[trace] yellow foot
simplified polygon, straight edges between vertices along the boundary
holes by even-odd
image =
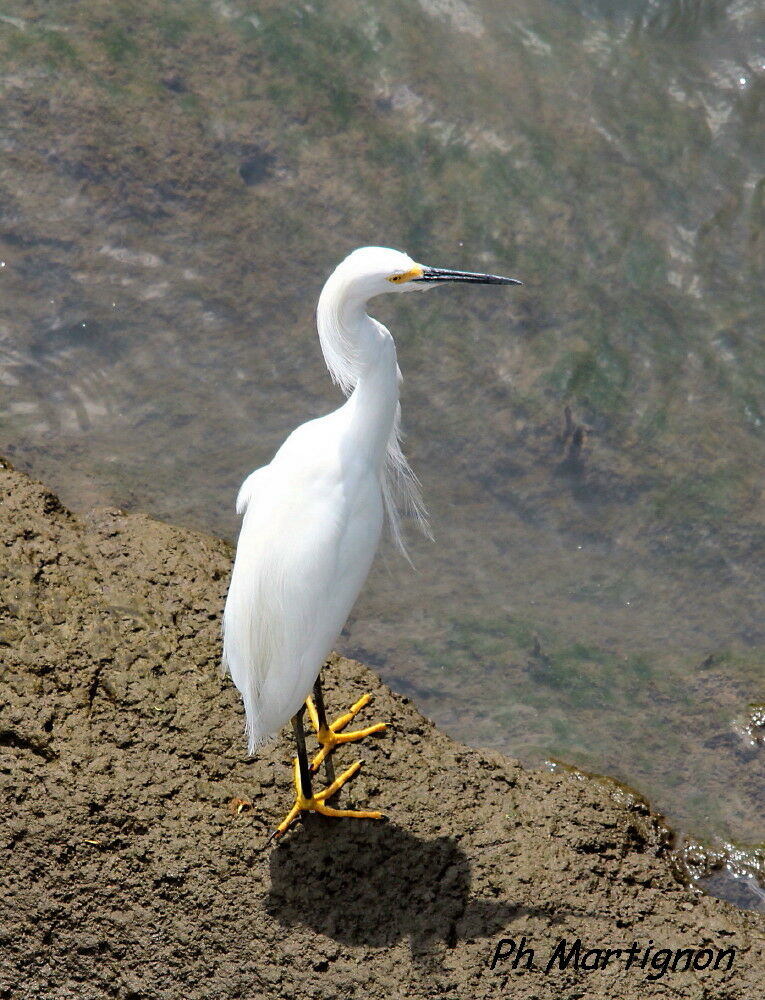
[[[281,837],[298,817],[304,812],[313,811],[327,816],[382,820],[382,814],[377,811],[360,811],[336,809],[325,805],[326,800],[334,795],[350,778],[354,776],[361,766],[361,761],[357,761],[352,765],[324,790],[310,797],[306,797],[303,793],[298,760],[294,758],[294,781],[296,793],[296,800],[291,810],[269,839],[277,839]]]
[[[317,739],[322,748],[313,759],[311,765],[311,771],[316,771],[329,753],[337,746],[359,740],[372,734],[386,730],[386,723],[379,723],[363,729],[346,733],[340,732],[371,699],[371,694],[366,693],[351,708],[347,713],[337,719],[327,727],[320,727],[317,711],[312,696],[307,697],[306,705],[310,718],[316,732]]]

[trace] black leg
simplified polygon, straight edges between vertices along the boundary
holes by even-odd
[[[303,795],[307,798],[311,798],[312,794],[312,788],[310,772],[307,755],[303,725],[303,718],[306,706],[302,706],[292,719],[292,724],[296,740],[298,761],[302,791]]]
[[[321,673],[317,677],[313,690],[313,697],[319,723],[321,729],[329,729],[323,698],[323,693],[321,683]],[[335,780],[335,772],[333,763],[330,755],[327,755],[324,762],[326,776],[328,784],[332,784]]]

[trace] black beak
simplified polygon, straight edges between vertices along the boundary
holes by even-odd
[[[444,281],[485,284],[522,285],[521,280],[488,274],[475,273],[462,271],[428,267],[424,267],[422,277],[411,279],[416,282]]]

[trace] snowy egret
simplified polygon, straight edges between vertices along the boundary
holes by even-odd
[[[273,835],[279,837],[302,812],[314,811],[325,815],[380,819],[381,813],[335,809],[325,804],[362,765],[359,760],[336,779],[329,755],[335,746],[384,730],[383,723],[352,732],[341,731],[371,698],[365,694],[346,715],[328,725],[319,678],[321,667],[336,641],[365,580],[378,545],[386,513],[394,542],[405,552],[398,519],[402,506],[428,531],[418,483],[400,448],[399,370],[394,340],[386,328],[367,314],[367,300],[382,293],[429,289],[442,282],[519,285],[516,279],[422,266],[404,253],[385,247],[358,248],[340,263],[324,285],[317,308],[317,327],[325,360],[332,378],[349,398],[331,414],[306,422],[291,433],[269,464],[253,472],[242,484],[236,506],[243,519],[224,615],[223,662],[243,698],[250,754],[291,719],[298,746],[294,764],[295,804]],[[321,748],[309,767],[302,720],[307,707]],[[313,795],[310,775],[326,760],[328,787]]]

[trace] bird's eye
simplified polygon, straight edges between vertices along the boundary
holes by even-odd
[[[423,272],[423,268],[418,264],[407,270],[395,272],[387,278],[388,281],[395,284],[401,284],[413,280],[422,278]]]

